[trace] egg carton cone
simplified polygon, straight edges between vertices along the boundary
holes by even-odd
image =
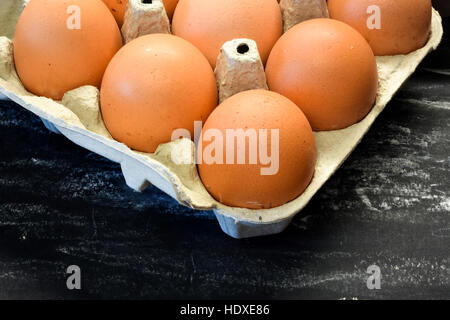
[[[234,39],[225,43],[220,50],[215,69],[215,74],[219,95],[219,103],[236,94],[243,91],[255,89],[264,89],[268,90],[266,76],[256,43],[254,40],[242,38],[243,39]]]
[[[145,3],[141,0],[129,0],[127,6],[124,19],[124,23],[121,29],[121,32],[123,37],[124,43],[128,43],[138,37],[155,33],[163,33],[170,34],[170,23],[164,6],[161,0],[154,0],[149,3]]]
[[[442,21],[437,11],[433,10],[432,21],[432,30],[428,43],[422,48],[407,55],[377,57],[379,76],[379,87],[376,103],[372,110],[361,122],[342,130],[315,133],[318,157],[315,174],[311,183],[304,193],[292,201],[276,208],[260,210],[229,207],[218,202],[207,192],[200,179],[194,161],[194,145],[192,141],[184,139],[160,145],[154,154],[149,154],[133,151],[125,145],[112,139],[105,127],[101,118],[98,99],[98,90],[93,87],[83,87],[67,92],[61,102],[30,94],[22,85],[15,71],[12,52],[13,44],[10,38],[14,33],[15,25],[23,3],[16,0],[1,0],[0,5],[0,45],[0,93],[40,117],[51,131],[60,133],[78,145],[120,164],[127,185],[137,191],[141,191],[152,184],[172,197],[181,204],[199,210],[213,210],[223,231],[234,238],[245,238],[275,234],[283,231],[295,216],[301,211],[320,188],[341,165],[359,143],[379,115],[400,87],[414,71],[427,54],[438,46],[443,34]],[[3,14],[7,11],[17,14]]]
[[[281,9],[283,20],[283,31],[285,32],[297,24],[310,19],[319,18],[328,18],[329,14],[326,0],[280,0],[279,4]]]

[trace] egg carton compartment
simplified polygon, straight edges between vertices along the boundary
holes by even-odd
[[[229,207],[218,202],[207,192],[200,179],[194,161],[194,145],[192,141],[183,139],[160,145],[154,154],[149,154],[133,151],[125,145],[112,139],[105,127],[100,114],[98,89],[87,86],[67,92],[62,101],[56,101],[42,97],[38,97],[26,91],[15,72],[12,50],[13,44],[9,37],[13,32],[17,18],[14,14],[4,18],[10,21],[9,26],[0,25],[0,44],[0,93],[40,117],[50,131],[62,134],[78,145],[120,164],[127,185],[137,191],[141,191],[152,184],[172,197],[181,204],[199,210],[213,210],[223,231],[234,238],[244,238],[275,234],[283,231],[289,224],[295,215],[301,211],[320,188],[340,166],[359,143],[365,134],[399,88],[415,70],[425,56],[439,45],[443,34],[442,21],[437,11],[433,10],[432,21],[432,32],[428,43],[422,48],[407,55],[376,57],[379,74],[379,86],[376,103],[371,112],[360,122],[348,128],[341,130],[314,133],[317,147],[317,162],[314,178],[304,193],[296,199],[282,206],[270,209],[256,210]],[[177,164],[172,161],[173,152],[177,153],[180,159],[188,160],[191,164]],[[4,3],[13,1],[1,2],[0,13]]]

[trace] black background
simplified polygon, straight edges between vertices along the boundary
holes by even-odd
[[[48,132],[37,117],[11,102],[0,102],[0,298],[133,298],[178,299],[201,298],[353,299],[378,298],[401,299],[405,298],[450,299],[450,41],[447,35],[439,49],[429,55],[384,111],[362,142],[338,172],[326,184],[285,232],[279,235],[254,239],[236,240],[225,235],[220,229],[212,213],[194,211],[181,206],[152,186],[141,194],[133,192],[125,185],[119,166],[75,145],[63,137]],[[66,290],[66,268],[74,263],[82,269],[82,291]],[[373,264],[380,266],[383,278],[381,290],[371,291],[366,288],[366,268]],[[450,33],[450,20],[444,21],[446,31]]]

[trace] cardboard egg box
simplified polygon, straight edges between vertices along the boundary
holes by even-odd
[[[342,130],[315,133],[318,154],[315,174],[309,186],[303,194],[294,200],[282,206],[270,209],[256,210],[229,207],[218,202],[208,193],[200,180],[194,160],[194,145],[192,141],[184,139],[160,145],[155,153],[149,154],[133,151],[125,145],[112,139],[103,122],[99,106],[99,93],[97,88],[86,86],[67,92],[62,101],[54,101],[50,99],[36,96],[26,91],[19,79],[14,68],[12,39],[17,20],[27,0],[1,0],[0,5],[0,93],[40,117],[47,128],[53,132],[61,134],[80,146],[120,164],[127,185],[137,191],[142,191],[151,184],[165,192],[181,204],[199,210],[213,210],[223,232],[235,238],[244,238],[275,234],[283,231],[289,224],[295,215],[301,211],[320,188],[340,166],[355,148],[378,116],[400,87],[415,70],[425,56],[439,45],[443,34],[442,22],[438,12],[433,9],[432,20],[432,33],[426,46],[407,55],[376,57],[379,74],[379,86],[376,103],[373,109],[361,122]],[[249,88],[236,88],[236,83],[231,83],[228,94]],[[177,164],[172,161],[173,152],[177,153],[184,164]],[[250,55],[254,54],[251,40],[236,41],[235,44],[247,41]],[[255,76],[255,87],[267,86],[264,81]],[[236,61],[241,64],[246,61]]]

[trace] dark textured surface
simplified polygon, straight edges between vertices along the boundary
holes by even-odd
[[[78,147],[63,137],[48,132],[38,118],[13,103],[0,102],[0,298],[358,298],[450,298],[450,40],[446,38],[438,51],[431,54],[393,100],[352,155],[283,234],[256,239],[234,240],[224,235],[210,212],[196,212],[179,205],[152,186],[141,195],[126,188],[119,166]],[[74,263],[82,268],[82,291],[67,291],[65,269]],[[373,264],[380,266],[383,277],[381,290],[371,291],[366,288],[366,268]],[[446,30],[450,30],[447,19]]]

